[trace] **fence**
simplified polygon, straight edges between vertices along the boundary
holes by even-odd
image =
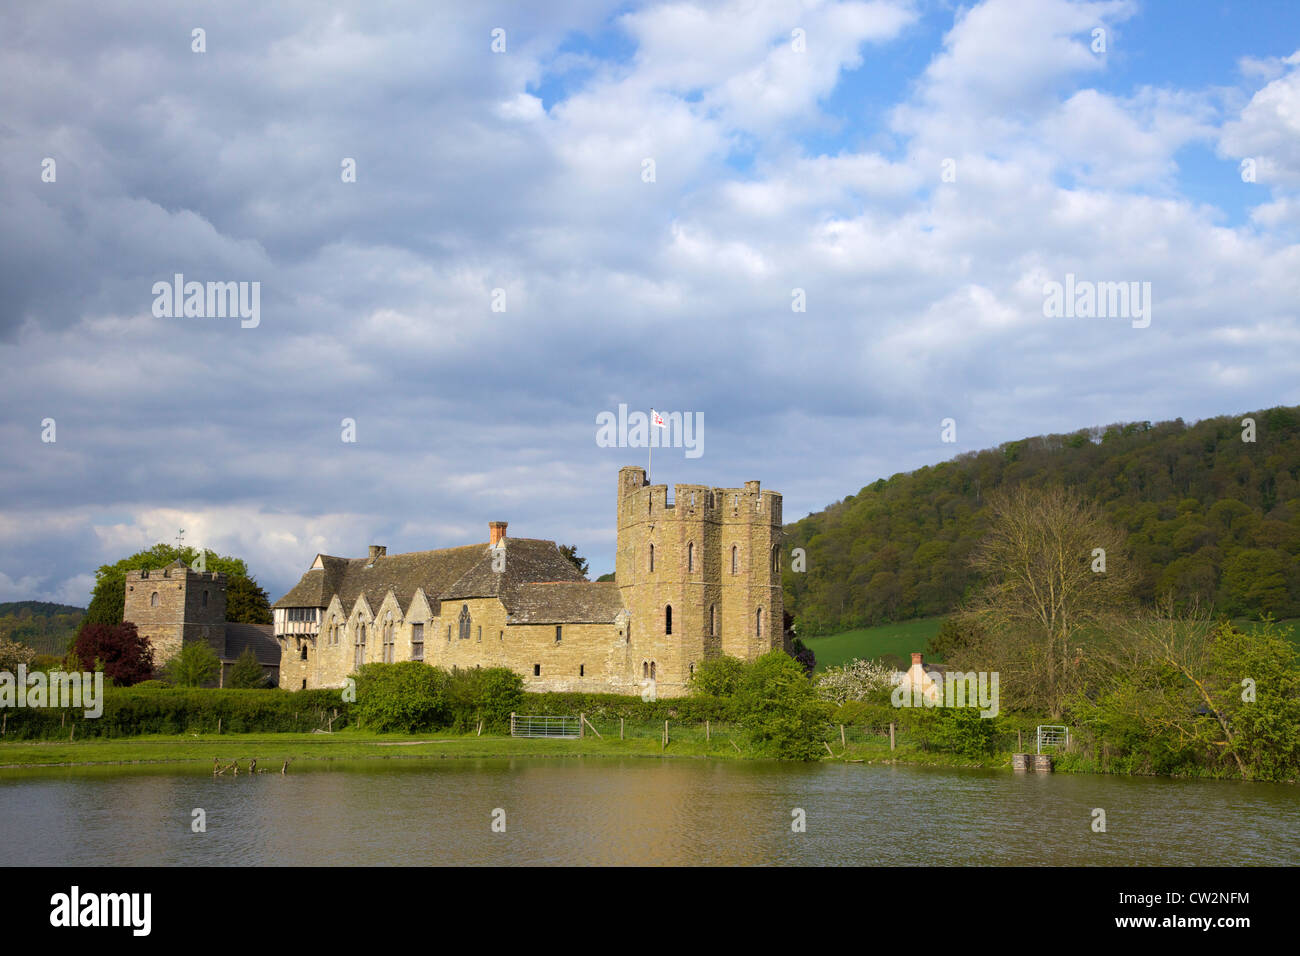
[[[580,718],[576,716],[517,715],[512,713],[510,720],[510,733],[512,737],[576,739],[580,737]]]

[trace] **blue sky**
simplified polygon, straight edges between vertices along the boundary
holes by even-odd
[[[275,599],[320,552],[355,556],[377,542],[394,552],[485,541],[488,520],[509,520],[511,533],[577,544],[597,574],[613,566],[615,472],[646,453],[596,443],[596,417],[620,405],[704,414],[703,454],[656,451],[654,480],[734,486],[754,477],[785,495],[786,517],[796,519],[887,475],[1016,438],[1120,421],[1207,417],[1300,401],[1300,5],[1046,0],[799,2],[484,4],[438,10],[416,3],[322,5],[305,1],[192,9],[147,1],[89,9],[49,3],[0,10],[0,348],[7,373],[0,386],[0,599],[86,600],[95,567],[187,529],[187,541],[243,556]],[[260,322],[154,315],[152,285],[179,272],[191,280],[260,283]],[[1044,288],[1069,276],[1096,283],[1151,283],[1149,326],[1119,316],[1048,318]],[[1091,49],[1093,29],[1105,30],[1105,53]],[[356,421],[356,442],[342,441],[344,419]]]

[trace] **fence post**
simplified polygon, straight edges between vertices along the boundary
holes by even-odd
[[[624,718],[620,717],[620,740],[624,740]]]
[[[1023,752],[1023,748],[1022,731],[1020,728],[1017,728],[1017,752]]]
[[[847,746],[845,738],[845,729],[843,724],[840,724],[840,732],[841,736],[842,746],[846,748]]]
[[[222,719],[219,715],[218,721],[217,732],[219,736],[221,733]]]
[[[584,726],[585,714],[582,712],[580,712],[579,717],[579,739],[583,738],[585,735]]]
[[[891,751],[895,750],[895,723],[891,721],[889,726],[890,744]]]
[[[711,742],[711,732],[710,723],[708,718],[706,718],[706,742]]]
[[[511,712],[510,719],[510,733],[512,737],[515,736],[515,730],[516,716],[515,712]]]

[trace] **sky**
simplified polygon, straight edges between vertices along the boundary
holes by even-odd
[[[1023,437],[1128,421],[1209,418],[1300,401],[1300,4],[1285,2],[984,0],[501,4],[259,2],[74,4],[20,0],[0,7],[0,597],[87,603],[95,568],[163,540],[241,556],[275,601],[321,553],[359,557],[374,543],[394,553],[486,541],[488,520],[508,520],[510,534],[576,544],[596,575],[613,569],[616,470],[648,460],[636,439],[598,441],[600,417],[655,408],[704,422],[695,446],[655,449],[652,481],[733,487],[753,478],[784,495],[785,520],[796,520],[887,476]],[[183,282],[246,284],[246,318],[170,307],[159,288]],[[1048,288],[1123,282],[1131,302],[1053,313]]]

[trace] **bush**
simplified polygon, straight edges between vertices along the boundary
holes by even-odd
[[[724,656],[703,661],[698,665],[690,681],[690,688],[692,693],[715,697],[730,697],[734,695],[739,686],[746,669],[746,663],[738,658]]]
[[[509,668],[495,667],[452,672],[450,686],[450,700],[453,724],[457,729],[466,730],[477,726],[481,720],[487,729],[508,730],[511,712],[518,712],[524,698],[522,677]]]
[[[251,647],[246,647],[232,667],[227,682],[227,686],[237,689],[245,689],[258,688],[267,686],[266,676]]]
[[[200,687],[214,680],[219,672],[221,665],[217,655],[205,641],[188,641],[183,644],[179,653],[163,667],[165,674],[175,685],[183,687]]]
[[[453,677],[446,671],[415,660],[388,664],[381,663],[365,664],[358,671],[356,677],[356,707],[362,726],[378,732],[413,732],[444,725],[452,714],[450,691]]]
[[[773,756],[787,759],[810,760],[819,758],[829,718],[835,708],[832,704],[818,699],[800,664],[784,652],[777,650],[761,656],[747,667],[735,697],[737,710],[756,748]]]

